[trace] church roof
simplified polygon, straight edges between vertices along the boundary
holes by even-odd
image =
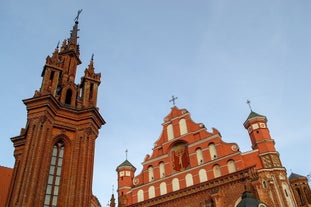
[[[260,118],[265,120],[266,122],[267,120],[266,116],[259,114],[253,111],[252,110],[244,123],[244,127],[248,122],[249,121],[256,118]]]
[[[117,167],[117,171],[120,167],[130,167],[135,169],[136,171],[136,169],[127,159]]]
[[[241,201],[237,206],[238,207],[258,207],[260,203],[261,204],[260,207],[261,205],[266,207],[267,206],[262,203],[262,202],[258,200],[254,197],[253,193],[249,192],[243,192],[242,196],[242,200]]]
[[[252,110],[247,119],[247,120],[257,117],[259,117],[266,118],[266,117],[257,113],[253,111]]]
[[[295,173],[291,173],[289,177],[289,180],[291,180],[299,178],[306,178],[306,177]]]

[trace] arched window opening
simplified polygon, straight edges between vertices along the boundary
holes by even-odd
[[[282,184],[282,188],[283,188],[287,204],[287,206],[294,206],[292,199],[292,198],[288,192],[290,192],[288,185],[284,182]]]
[[[89,100],[91,100],[93,96],[94,84],[95,83],[91,83],[90,86]]]
[[[44,207],[48,207],[53,206],[51,207],[57,206],[58,197],[61,178],[62,167],[63,165],[64,148],[64,144],[62,141],[58,141],[53,147],[52,155],[50,163],[49,174],[48,179],[45,196]]]
[[[52,81],[54,77],[55,71],[51,71],[50,76],[50,80]]]
[[[160,178],[166,177],[165,176],[165,166],[164,162],[160,162],[159,167]]]
[[[68,89],[66,93],[65,102],[65,104],[71,105],[72,94],[72,90],[70,89]]]
[[[227,164],[229,173],[237,172],[236,171],[236,166],[234,160],[229,160]]]
[[[199,176],[200,182],[204,182],[208,180],[207,178],[207,174],[205,169],[201,169],[199,172]]]
[[[212,160],[215,159],[217,159],[217,153],[216,148],[214,143],[210,143],[212,144],[209,144],[209,148],[210,154]]]
[[[216,164],[217,165],[214,165],[213,169],[214,177],[216,178],[221,176],[221,171],[220,166]]]
[[[179,121],[180,135],[182,135],[188,133],[188,131],[186,121],[185,119],[180,119]]]
[[[167,127],[167,133],[168,141],[173,139],[174,138],[173,125],[171,124],[170,123]]]
[[[204,160],[203,162],[203,155],[202,150],[203,149],[199,148],[196,150],[196,154],[198,165],[199,165],[203,164]]]
[[[137,201],[139,202],[144,201],[144,193],[142,189],[140,189],[139,191],[138,189],[137,196]]]
[[[148,167],[148,172],[149,182],[153,181],[154,179],[154,174],[153,167],[151,166]]]
[[[300,189],[298,187],[296,190],[298,194],[300,201],[300,202],[303,206],[305,203],[303,196],[301,193]]]
[[[188,187],[193,185],[193,178],[192,174],[188,173],[185,178],[186,182],[186,186]]]
[[[162,182],[160,185],[160,195],[163,195],[167,193],[167,186],[165,182]]]
[[[150,186],[148,190],[149,199],[156,197],[155,196],[155,187],[154,186]]]
[[[179,190],[180,189],[179,180],[178,178],[174,178],[172,181],[172,190],[175,191]]]

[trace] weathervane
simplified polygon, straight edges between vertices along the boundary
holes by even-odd
[[[251,113],[253,111],[251,106],[251,102],[252,101],[248,100],[246,102],[249,106]]]
[[[79,16],[81,13],[83,9],[82,9],[78,10],[78,12],[76,18],[74,20],[77,22],[79,18]]]
[[[171,100],[169,100],[169,102],[173,102],[174,107],[175,105],[175,100],[179,97],[174,97],[174,95],[173,95]]]

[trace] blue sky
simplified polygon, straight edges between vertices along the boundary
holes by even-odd
[[[110,198],[113,184],[117,188],[116,167],[125,160],[125,150],[128,149],[128,159],[137,169],[136,173],[141,172],[141,164],[146,154],[151,154],[153,144],[161,134],[163,118],[170,112],[172,105],[169,101],[172,95],[177,96],[176,107],[188,109],[196,123],[204,123],[209,131],[213,126],[220,131],[225,142],[236,142],[242,151],[251,150],[251,144],[243,123],[250,112],[245,100],[251,99],[253,111],[267,116],[270,132],[275,141],[283,164],[287,169],[299,174],[306,175],[311,172],[310,151],[311,107],[311,49],[311,1],[306,0],[294,1],[265,0],[261,1],[198,0],[190,1],[165,0],[150,1],[146,0],[116,1],[97,0],[87,3],[80,1],[12,1],[0,1],[1,52],[0,57],[2,98],[0,104],[0,140],[0,165],[14,167],[13,146],[9,138],[19,135],[20,129],[25,127],[27,112],[22,100],[32,97],[41,84],[41,72],[47,56],[52,54],[58,42],[68,37],[78,10],[83,9],[79,21],[79,39],[82,63],[78,69],[77,84],[93,53],[96,72],[102,73],[102,82],[99,89],[98,104],[101,113],[107,124],[101,128],[96,145],[93,191],[104,207]]]

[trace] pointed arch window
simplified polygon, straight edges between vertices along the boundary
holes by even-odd
[[[58,141],[53,147],[52,155],[50,164],[49,173],[46,191],[45,196],[44,207],[56,207],[58,199],[60,182],[61,180],[61,174],[63,162],[64,150],[64,144],[62,141]]]

